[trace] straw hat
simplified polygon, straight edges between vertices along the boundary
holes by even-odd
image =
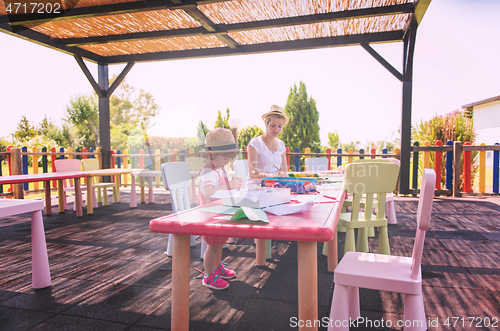
[[[200,152],[203,154],[208,154],[208,152],[217,153],[221,153],[240,152],[240,150],[236,144],[232,133],[230,130],[222,128],[219,128],[209,131],[205,138],[205,149]]]
[[[272,105],[270,110],[266,113],[262,115],[262,119],[266,122],[266,118],[271,115],[276,115],[283,118],[285,121],[284,125],[285,123],[286,125],[289,121],[289,119],[285,112],[283,108],[277,105]]]

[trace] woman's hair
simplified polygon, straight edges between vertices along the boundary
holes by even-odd
[[[284,120],[282,121],[286,121],[286,120],[282,115],[276,114],[270,114],[265,117],[265,125],[267,126],[269,123],[271,119],[272,118],[276,118]]]

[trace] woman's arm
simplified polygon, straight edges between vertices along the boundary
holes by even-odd
[[[288,176],[288,170],[287,161],[286,150],[283,154],[282,152],[282,161],[280,171],[281,172],[280,176]]]

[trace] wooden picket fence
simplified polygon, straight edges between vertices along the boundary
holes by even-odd
[[[437,174],[436,183],[436,195],[459,196],[466,194],[473,194],[471,181],[473,169],[471,155],[472,151],[478,151],[478,158],[479,194],[498,194],[499,160],[499,144],[474,146],[467,143],[463,146],[460,142],[448,141],[444,146],[442,142],[438,141],[433,145],[429,142],[424,142],[422,147],[417,141],[412,148],[412,188],[409,193],[415,194],[419,193],[420,156],[423,161],[423,168],[431,168],[431,153],[434,153],[434,168]],[[48,151],[45,147],[39,152],[35,146],[29,152],[27,147],[17,148],[9,147],[7,151],[0,154],[6,156],[9,167],[9,173],[4,175],[27,174],[29,161],[31,156],[32,173],[46,172],[55,172],[54,163],[56,159],[73,158],[98,158],[102,164],[100,149],[76,148],[74,152],[71,147],[66,150],[62,147],[58,150],[54,147]],[[288,168],[292,171],[302,171],[300,159],[311,157],[324,157],[328,159],[328,169],[333,170],[350,163],[356,158],[400,158],[400,148],[395,148],[393,153],[389,154],[385,148],[381,154],[372,149],[367,153],[362,149],[356,151],[351,148],[346,151],[327,149],[322,153],[319,148],[312,152],[310,148],[305,148],[302,153],[299,148],[286,148]],[[112,168],[125,168],[159,170],[162,162],[169,162],[184,161],[186,157],[194,157],[200,155],[192,148],[187,151],[183,149],[170,151],[166,150],[145,151],[141,149],[137,151],[112,151],[110,163]],[[493,170],[493,183],[492,192],[485,192],[485,151],[493,151],[494,155]],[[25,193],[37,193],[43,191],[39,187],[39,183],[34,183],[34,189],[28,190],[28,184],[23,184]],[[131,181],[129,175],[121,175],[121,186],[129,186]],[[9,190],[0,185],[0,196],[13,196]],[[464,190],[460,193],[460,177],[463,173],[464,181]],[[247,151],[242,151],[239,158],[247,158]],[[154,183],[157,187],[162,186],[158,177]],[[464,159],[464,169],[460,169],[462,154]],[[443,162],[447,165],[443,174],[441,170]],[[444,176],[446,185],[442,188],[441,183]],[[39,170],[38,162],[40,157],[42,166]],[[55,180],[51,185],[54,190],[56,186]],[[4,174],[0,166],[0,177]]]

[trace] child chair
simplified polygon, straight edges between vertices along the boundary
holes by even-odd
[[[55,166],[56,172],[81,172],[81,161],[78,159],[60,159],[55,161]],[[63,183],[64,199],[63,197],[64,205],[64,209],[67,210],[67,200],[65,192],[70,191],[75,191],[72,180],[69,180],[69,186],[64,179]],[[93,203],[93,208],[98,208],[98,204],[96,198],[95,191],[93,191],[94,196]],[[86,186],[81,186],[82,193],[86,188]],[[73,205],[73,210],[76,211],[76,202]]]
[[[107,192],[107,188],[109,187],[113,188],[113,202],[118,203],[119,201],[118,194],[115,183],[99,182],[98,176],[92,177],[95,181],[91,184],[97,189],[97,202],[102,202],[103,205],[109,205],[109,202]],[[81,161],[83,171],[99,170],[100,168],[98,159],[92,158],[94,159],[85,159]],[[101,199],[101,189],[103,189],[103,194]]]
[[[356,251],[354,229],[358,229],[357,251],[362,252],[368,252],[368,236],[367,229],[371,227],[379,227],[378,249],[378,253],[383,254],[390,254],[387,226],[387,220],[385,217],[385,210],[386,194],[393,191],[397,181],[399,170],[399,166],[391,163],[353,163],[346,166],[344,173],[344,183],[347,193],[352,194],[352,211],[348,213],[341,213],[339,220],[339,225],[346,227],[346,236],[344,253],[350,251]],[[374,198],[374,194],[376,194],[377,210],[376,216],[372,215]],[[360,206],[363,195],[366,195],[364,212],[360,212]]]
[[[170,191],[172,210],[173,213],[177,213],[191,208],[189,197],[190,177],[190,168],[188,163],[184,162],[169,162],[161,165],[161,175],[165,188]],[[172,256],[172,251],[173,235],[169,233],[169,238],[167,248],[167,256]],[[195,246],[195,235],[190,235],[190,245],[191,247]],[[203,257],[203,251],[202,256]]]
[[[421,261],[426,232],[429,228],[436,174],[433,169],[424,169],[417,214],[417,228],[412,257],[391,256],[369,253],[347,252],[335,270],[334,280],[335,284],[330,314],[331,321],[328,330],[349,330],[349,319],[354,320],[360,317],[359,294],[359,287],[405,294],[404,321],[404,330],[420,331],[427,330],[425,313],[422,292]]]

